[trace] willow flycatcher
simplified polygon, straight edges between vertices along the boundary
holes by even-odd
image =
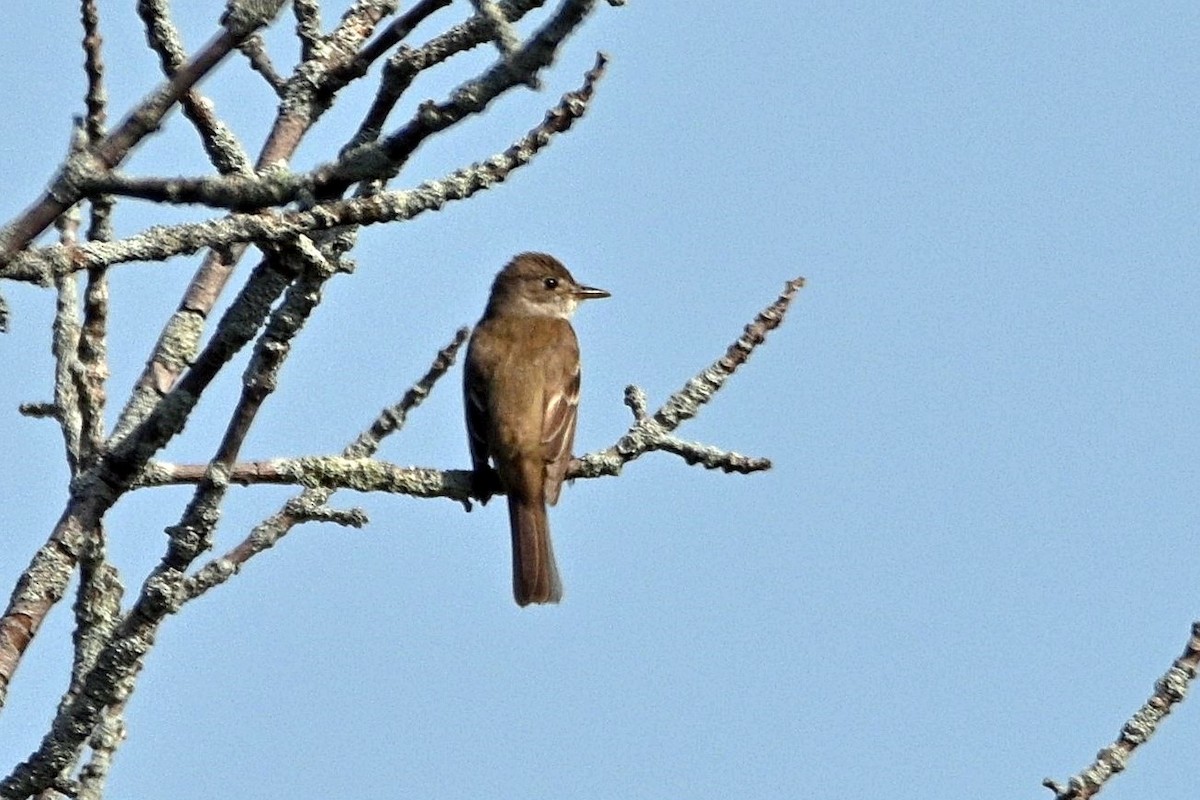
[[[496,276],[485,312],[473,331],[466,356],[464,380],[465,411],[474,474],[473,491],[483,503],[491,496],[496,477],[507,494],[513,554],[513,591],[517,604],[557,603],[563,594],[550,539],[546,506],[556,504],[572,453],[580,388],[580,354],[577,338],[569,320],[581,300],[609,297],[608,291],[580,285],[557,259],[543,253],[523,253],[514,257]],[[495,467],[494,476],[489,467],[489,456]]]

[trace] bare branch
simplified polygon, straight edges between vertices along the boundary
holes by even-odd
[[[715,364],[690,381],[653,415],[646,414],[644,392],[635,386],[627,387],[627,403],[634,410],[635,424],[613,447],[572,460],[567,478],[592,478],[619,474],[624,464],[654,450],[677,454],[690,464],[744,474],[770,469],[770,460],[745,456],[713,447],[676,438],[670,432],[695,413],[685,415],[671,410],[690,399],[699,405],[708,401],[759,344],[763,343],[768,332],[778,327],[804,279],[789,280],[782,294],[747,326],[743,334]],[[243,485],[274,484],[297,485],[313,489],[395,493],[425,498],[442,497],[465,503],[471,499],[471,471],[400,466],[371,458],[374,448],[349,448],[342,455],[276,459],[231,464],[224,475],[228,482]],[[134,484],[139,487],[202,483],[211,469],[206,465],[182,465],[157,462],[149,464]],[[703,384],[705,395],[696,400],[696,384]]]
[[[402,41],[425,19],[439,9],[450,5],[451,0],[422,0],[393,22],[364,48],[350,68],[353,72],[360,75],[365,74],[370,65],[390,49]]]
[[[708,469],[719,469],[726,473],[749,474],[755,472],[769,470],[772,465],[770,459],[746,456],[730,451],[726,451],[716,447],[695,442],[681,440],[676,437],[667,435],[660,440],[656,448],[680,456],[690,465],[700,465]]]
[[[181,582],[192,561],[211,546],[211,538],[219,516],[219,508],[228,487],[230,473],[246,437],[265,400],[276,389],[278,373],[291,350],[291,343],[320,302],[322,285],[335,273],[335,269],[309,242],[307,248],[296,248],[306,258],[307,266],[300,278],[289,286],[284,300],[272,314],[258,342],[243,380],[243,390],[215,455],[206,467],[196,490],[179,523],[168,529],[170,540],[163,566],[170,567],[172,582]]]
[[[585,113],[596,83],[603,73],[605,57],[598,54],[595,66],[587,73],[582,88],[566,95],[547,115],[544,121],[501,154],[409,191],[383,192],[367,197],[326,202],[303,211],[236,214],[218,220],[154,228],[145,233],[114,242],[90,244],[75,248],[47,247],[20,254],[0,270],[0,277],[39,283],[75,270],[135,261],[153,261],[194,252],[205,247],[220,248],[247,242],[282,243],[302,234],[350,225],[365,225],[409,219],[427,211],[441,208],[448,201],[465,199],[506,179],[512,171],[528,163],[555,135],[569,129],[575,120]]]
[[[105,498],[101,495],[88,501],[81,502],[68,509],[45,544],[36,552],[29,565],[19,578],[4,614],[0,618],[0,709],[5,705],[8,687],[26,649],[40,627],[50,609],[61,599],[72,576],[85,531],[97,524]]]
[[[212,102],[193,88],[181,95],[181,105],[184,113],[200,135],[202,143],[210,160],[221,174],[251,174],[253,170],[250,159],[231,130],[217,117]],[[169,80],[186,64],[186,54],[179,32],[170,19],[167,0],[138,0],[137,10],[146,27],[147,39],[152,49],[158,54],[164,74]]]
[[[74,475],[78,469],[81,456],[82,423],[77,377],[80,371],[77,355],[81,324],[78,305],[78,285],[74,275],[55,277],[56,305],[52,333],[52,353],[55,363],[54,398],[53,405],[64,437],[68,467]],[[75,244],[79,222],[79,209],[74,205],[56,220],[61,242],[69,246]],[[85,135],[81,128],[76,128],[76,146],[81,146]]]
[[[683,422],[696,415],[703,404],[707,403],[729,378],[749,357],[756,347],[764,342],[767,334],[779,326],[796,293],[804,284],[804,278],[797,278],[788,282],[778,298],[745,327],[743,335],[730,346],[724,356],[691,380],[675,393],[653,414],[647,413],[645,396],[641,389],[631,386],[626,391],[626,403],[634,413],[635,423],[615,445],[599,453],[583,457],[580,461],[578,477],[590,477],[619,474],[624,464],[648,451],[662,449],[684,456],[691,463],[701,463],[709,467],[741,472],[769,468],[769,462],[764,459],[748,459],[735,453],[711,452],[705,447],[683,442],[669,435]]]
[[[327,199],[341,196],[353,183],[393,178],[424,139],[482,111],[503,92],[536,79],[538,71],[550,64],[559,45],[590,11],[595,0],[569,0],[525,45],[478,77],[459,86],[445,102],[426,102],[408,123],[379,143],[369,142],[347,152],[335,162],[306,173],[272,173],[253,177],[150,179],[135,179],[115,173],[96,174],[85,181],[87,192],[103,192],[168,203],[199,203],[214,207],[241,209],[277,206],[312,197]]]
[[[97,142],[103,137],[107,114],[107,96],[104,85],[104,65],[102,57],[102,38],[99,31],[99,15],[95,0],[81,0],[81,15],[84,32],[83,43],[85,58],[85,72],[87,79],[87,89],[85,100],[87,110],[86,121],[87,136],[90,143]]]
[[[181,430],[188,414],[219,369],[257,332],[273,304],[292,278],[268,262],[261,265],[226,312],[218,334],[206,346],[180,384],[147,411],[135,434],[126,438],[75,479],[71,502],[46,543],[39,549],[19,579],[0,622],[0,708],[4,703],[9,685],[22,656],[50,609],[62,598],[88,532],[95,529],[103,516],[150,458]],[[41,765],[18,770],[22,787],[36,774],[40,783],[50,774]],[[37,758],[39,764],[49,757],[45,750]],[[153,632],[138,629],[138,635],[149,635]]]
[[[1200,661],[1200,622],[1193,622],[1190,637],[1181,656],[1176,659],[1166,673],[1156,682],[1154,692],[1146,702],[1124,725],[1117,740],[1100,751],[1092,764],[1080,773],[1070,778],[1065,786],[1049,778],[1042,783],[1055,794],[1055,800],[1085,800],[1097,794],[1112,776],[1124,770],[1135,750],[1153,736],[1162,720],[1185,698],[1190,685],[1196,677]]]
[[[75,800],[102,800],[105,785],[115,752],[127,735],[125,723],[123,718],[125,702],[117,702],[103,710],[100,720],[88,741],[93,755],[80,771],[78,791],[74,794]]]
[[[164,116],[187,91],[219,64],[241,40],[270,19],[268,12],[277,11],[283,0],[243,0],[243,2],[231,2],[223,19],[224,29],[211,40],[168,81],[125,118],[120,125],[87,153],[69,158],[47,192],[19,217],[0,231],[0,265],[25,248],[61,214],[81,197],[81,181],[98,170],[114,167],[122,161],[139,141],[159,126]]]
[[[509,23],[497,5],[493,0],[471,0],[472,4],[488,29],[489,35],[504,60],[512,58],[520,46],[520,40],[515,30]],[[534,84],[530,88],[537,88]]]
[[[255,164],[258,169],[274,168],[290,159],[304,134],[331,103],[334,95],[350,79],[342,76],[356,49],[371,34],[375,25],[394,4],[386,0],[365,0],[356,4],[327,39],[329,46],[321,51],[320,57],[300,64],[284,88],[280,111]],[[188,357],[195,352],[208,317],[246,247],[243,242],[232,246],[210,249],[185,292],[178,308],[167,323],[115,427],[115,436],[122,437],[128,434],[152,405],[174,385]],[[318,87],[325,93],[318,98]]]
[[[185,583],[186,599],[191,599],[226,581],[249,559],[273,546],[297,524],[308,521],[334,521],[345,524],[365,523],[365,518],[350,512],[334,512],[325,505],[334,491],[330,488],[312,486],[288,502],[281,510],[258,525],[246,539],[226,554],[209,562]],[[466,341],[470,330],[461,328],[450,343],[439,352],[428,370],[405,394],[399,402],[383,410],[364,432],[343,450],[342,457],[350,459],[369,459],[377,450],[382,439],[402,428],[409,412],[421,404],[437,382],[453,365],[458,351]],[[150,465],[145,475],[159,474],[160,465]],[[237,474],[239,470],[236,466],[230,474]]]
[[[263,77],[277,95],[282,95],[286,85],[286,80],[276,70],[266,50],[264,41],[260,33],[255,33],[246,39],[239,47],[239,51],[246,56],[252,69]]]
[[[20,404],[18,411],[21,415],[33,418],[40,418],[60,420],[62,416],[61,410],[58,405],[52,402],[31,402]]]
[[[400,98],[418,74],[488,40],[489,30],[485,20],[476,14],[466,22],[431,40],[419,48],[398,50],[387,62],[376,98],[355,135],[339,155],[344,155],[360,145],[376,141],[379,137],[388,116]],[[402,25],[411,14],[419,21],[418,12],[428,13],[447,4],[450,0],[423,0],[409,12],[399,19],[363,51],[362,63],[368,64],[407,35],[416,23]],[[499,12],[509,24],[518,20],[530,11],[542,5],[543,0],[504,0],[496,5]]]
[[[319,0],[292,0],[293,12],[296,19],[296,32],[301,44],[301,61],[307,61],[312,59],[323,38]]]
[[[89,463],[105,448],[104,414],[107,398],[107,382],[109,375],[107,356],[107,339],[109,296],[109,286],[106,267],[88,270],[88,280],[84,295],[84,313],[77,348],[79,408],[81,428],[81,453],[84,463]]]

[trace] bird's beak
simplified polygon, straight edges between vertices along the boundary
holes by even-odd
[[[607,290],[585,286],[578,286],[574,292],[574,296],[579,300],[596,299],[607,298],[611,296]]]

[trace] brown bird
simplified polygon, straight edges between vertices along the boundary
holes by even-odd
[[[563,594],[552,548],[545,505],[556,504],[572,452],[580,390],[580,356],[577,338],[569,320],[581,300],[609,297],[608,291],[580,285],[557,259],[543,253],[522,253],[513,258],[496,276],[485,312],[474,330],[467,351],[464,379],[465,412],[474,474],[473,492],[485,503],[497,483],[507,492],[513,554],[513,591],[517,604],[557,603]]]

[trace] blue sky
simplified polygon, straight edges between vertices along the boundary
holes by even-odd
[[[448,798],[1049,797],[1040,780],[1073,775],[1111,740],[1181,650],[1200,611],[1197,482],[1200,135],[1200,9],[1192,3],[691,4],[635,1],[599,12],[570,42],[539,93],[523,90],[423,149],[395,185],[407,187],[503,149],[578,81],[599,48],[613,59],[588,117],[502,186],[440,213],[364,232],[355,275],[335,278],[244,451],[249,458],[334,453],[411,384],[457,327],[478,318],[492,275],[512,253],[535,248],[559,255],[580,279],[614,293],[576,318],[586,364],[577,451],[608,447],[628,426],[622,388],[637,382],[655,405],[718,355],[793,276],[809,279],[786,323],[682,435],[775,460],[768,475],[713,475],[661,454],[632,463],[620,478],[576,482],[550,517],[567,596],[561,607],[519,610],[510,600],[508,538],[502,503],[466,515],[453,502],[337,496],[371,514],[365,531],[305,527],[165,626],[128,711],[130,735],[111,776],[112,795],[308,797],[372,793]],[[59,437],[52,424],[17,417],[18,402],[49,399],[51,293],[5,284],[14,331],[2,338],[0,501],[6,513],[0,584],[8,588],[53,524],[66,495]],[[0,35],[6,87],[0,121],[1,218],[8,220],[36,196],[60,159],[82,95],[74,4],[51,10],[18,4]],[[112,396],[118,407],[196,264],[186,259],[114,270]],[[62,605],[28,654],[0,723],[0,762],[6,769],[38,742],[69,670],[69,605]],[[1200,775],[1200,711],[1185,702],[1105,791],[1105,798],[1193,798]],[[380,454],[396,463],[466,467],[457,368]],[[167,488],[130,497],[108,518],[112,553],[133,593],[190,493]],[[105,19],[114,120],[151,88],[157,71],[130,10],[113,9]],[[274,106],[236,59],[202,85],[254,151]],[[217,382],[167,459],[206,459],[234,399],[244,359]],[[178,114],[127,163],[139,175],[204,170],[194,135]],[[296,157],[302,168],[325,160],[352,130],[370,93],[353,90]],[[291,494],[280,489],[235,491],[218,536],[223,551]],[[404,113],[492,60],[483,49],[416,86]],[[192,48],[207,39],[220,4],[185,2],[176,11]],[[118,211],[118,233],[131,234],[160,219],[131,203]],[[294,54],[286,17],[269,43],[281,66]],[[418,32],[428,35],[469,12],[459,1]]]

